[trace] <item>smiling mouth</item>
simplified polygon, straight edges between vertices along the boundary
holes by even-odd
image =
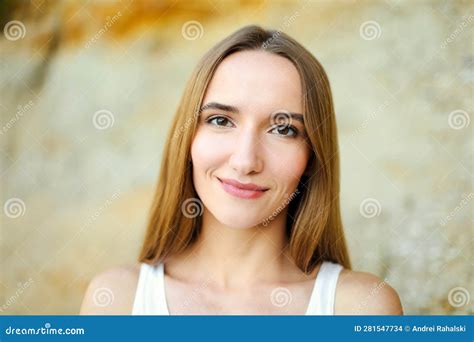
[[[225,191],[231,195],[239,198],[248,199],[255,199],[260,197],[264,195],[266,191],[270,190],[268,188],[264,188],[261,190],[248,189],[244,189],[234,184],[236,183],[231,184],[228,182],[224,181],[217,177],[217,178],[221,184],[221,185]],[[251,186],[251,188],[254,188],[254,186]]]

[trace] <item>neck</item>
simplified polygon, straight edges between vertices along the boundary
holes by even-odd
[[[290,260],[287,251],[288,240],[286,236],[286,212],[282,212],[266,226],[259,225],[246,228],[231,228],[218,221],[210,212],[204,209],[201,232],[198,239],[190,248],[186,257],[187,269],[191,272],[196,269],[203,270],[201,274],[218,287],[224,289],[249,287],[257,283],[267,283],[281,281],[288,277],[288,270],[295,271],[295,267]]]

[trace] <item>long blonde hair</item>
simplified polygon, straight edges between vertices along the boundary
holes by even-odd
[[[186,86],[167,138],[160,170],[160,175],[143,244],[138,261],[152,264],[162,261],[168,256],[184,251],[196,240],[200,233],[202,221],[200,215],[183,215],[182,206],[187,199],[198,198],[192,182],[192,165],[190,161],[190,149],[197,126],[202,103],[207,87],[217,68],[224,58],[235,52],[246,50],[264,50],[286,58],[294,64],[300,75],[303,92],[303,115],[309,143],[313,151],[306,170],[298,186],[300,193],[288,206],[287,227],[287,235],[289,239],[289,252],[295,263],[303,272],[310,273],[320,261],[326,260],[336,262],[348,269],[351,267],[341,220],[339,195],[340,190],[339,157],[336,122],[330,85],[325,71],[315,57],[300,44],[283,32],[268,30],[253,25],[241,28],[214,46],[202,57],[191,76]]]

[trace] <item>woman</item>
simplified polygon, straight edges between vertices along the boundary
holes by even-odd
[[[168,137],[152,212],[138,264],[114,268],[96,276],[88,287],[81,310],[82,314],[138,314],[177,315],[198,314],[330,315],[339,314],[402,314],[401,303],[395,290],[372,274],[352,271],[342,226],[339,201],[339,165],[336,123],[330,86],[325,71],[311,53],[289,36],[278,31],[268,31],[256,26],[247,26],[234,33],[213,47],[200,61],[187,85]],[[106,305],[98,301],[103,293],[110,295]]]

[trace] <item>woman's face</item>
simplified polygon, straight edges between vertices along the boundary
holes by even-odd
[[[224,59],[217,69],[209,85],[204,98],[198,126],[191,148],[194,186],[206,209],[220,222],[228,226],[238,228],[247,228],[262,223],[267,219],[274,220],[278,213],[285,215],[285,208],[294,195],[299,181],[305,170],[310,154],[309,146],[305,141],[305,128],[302,121],[303,105],[303,96],[299,74],[294,65],[286,58],[263,51],[242,51],[231,55]],[[257,185],[262,190],[242,189],[240,183]]]

